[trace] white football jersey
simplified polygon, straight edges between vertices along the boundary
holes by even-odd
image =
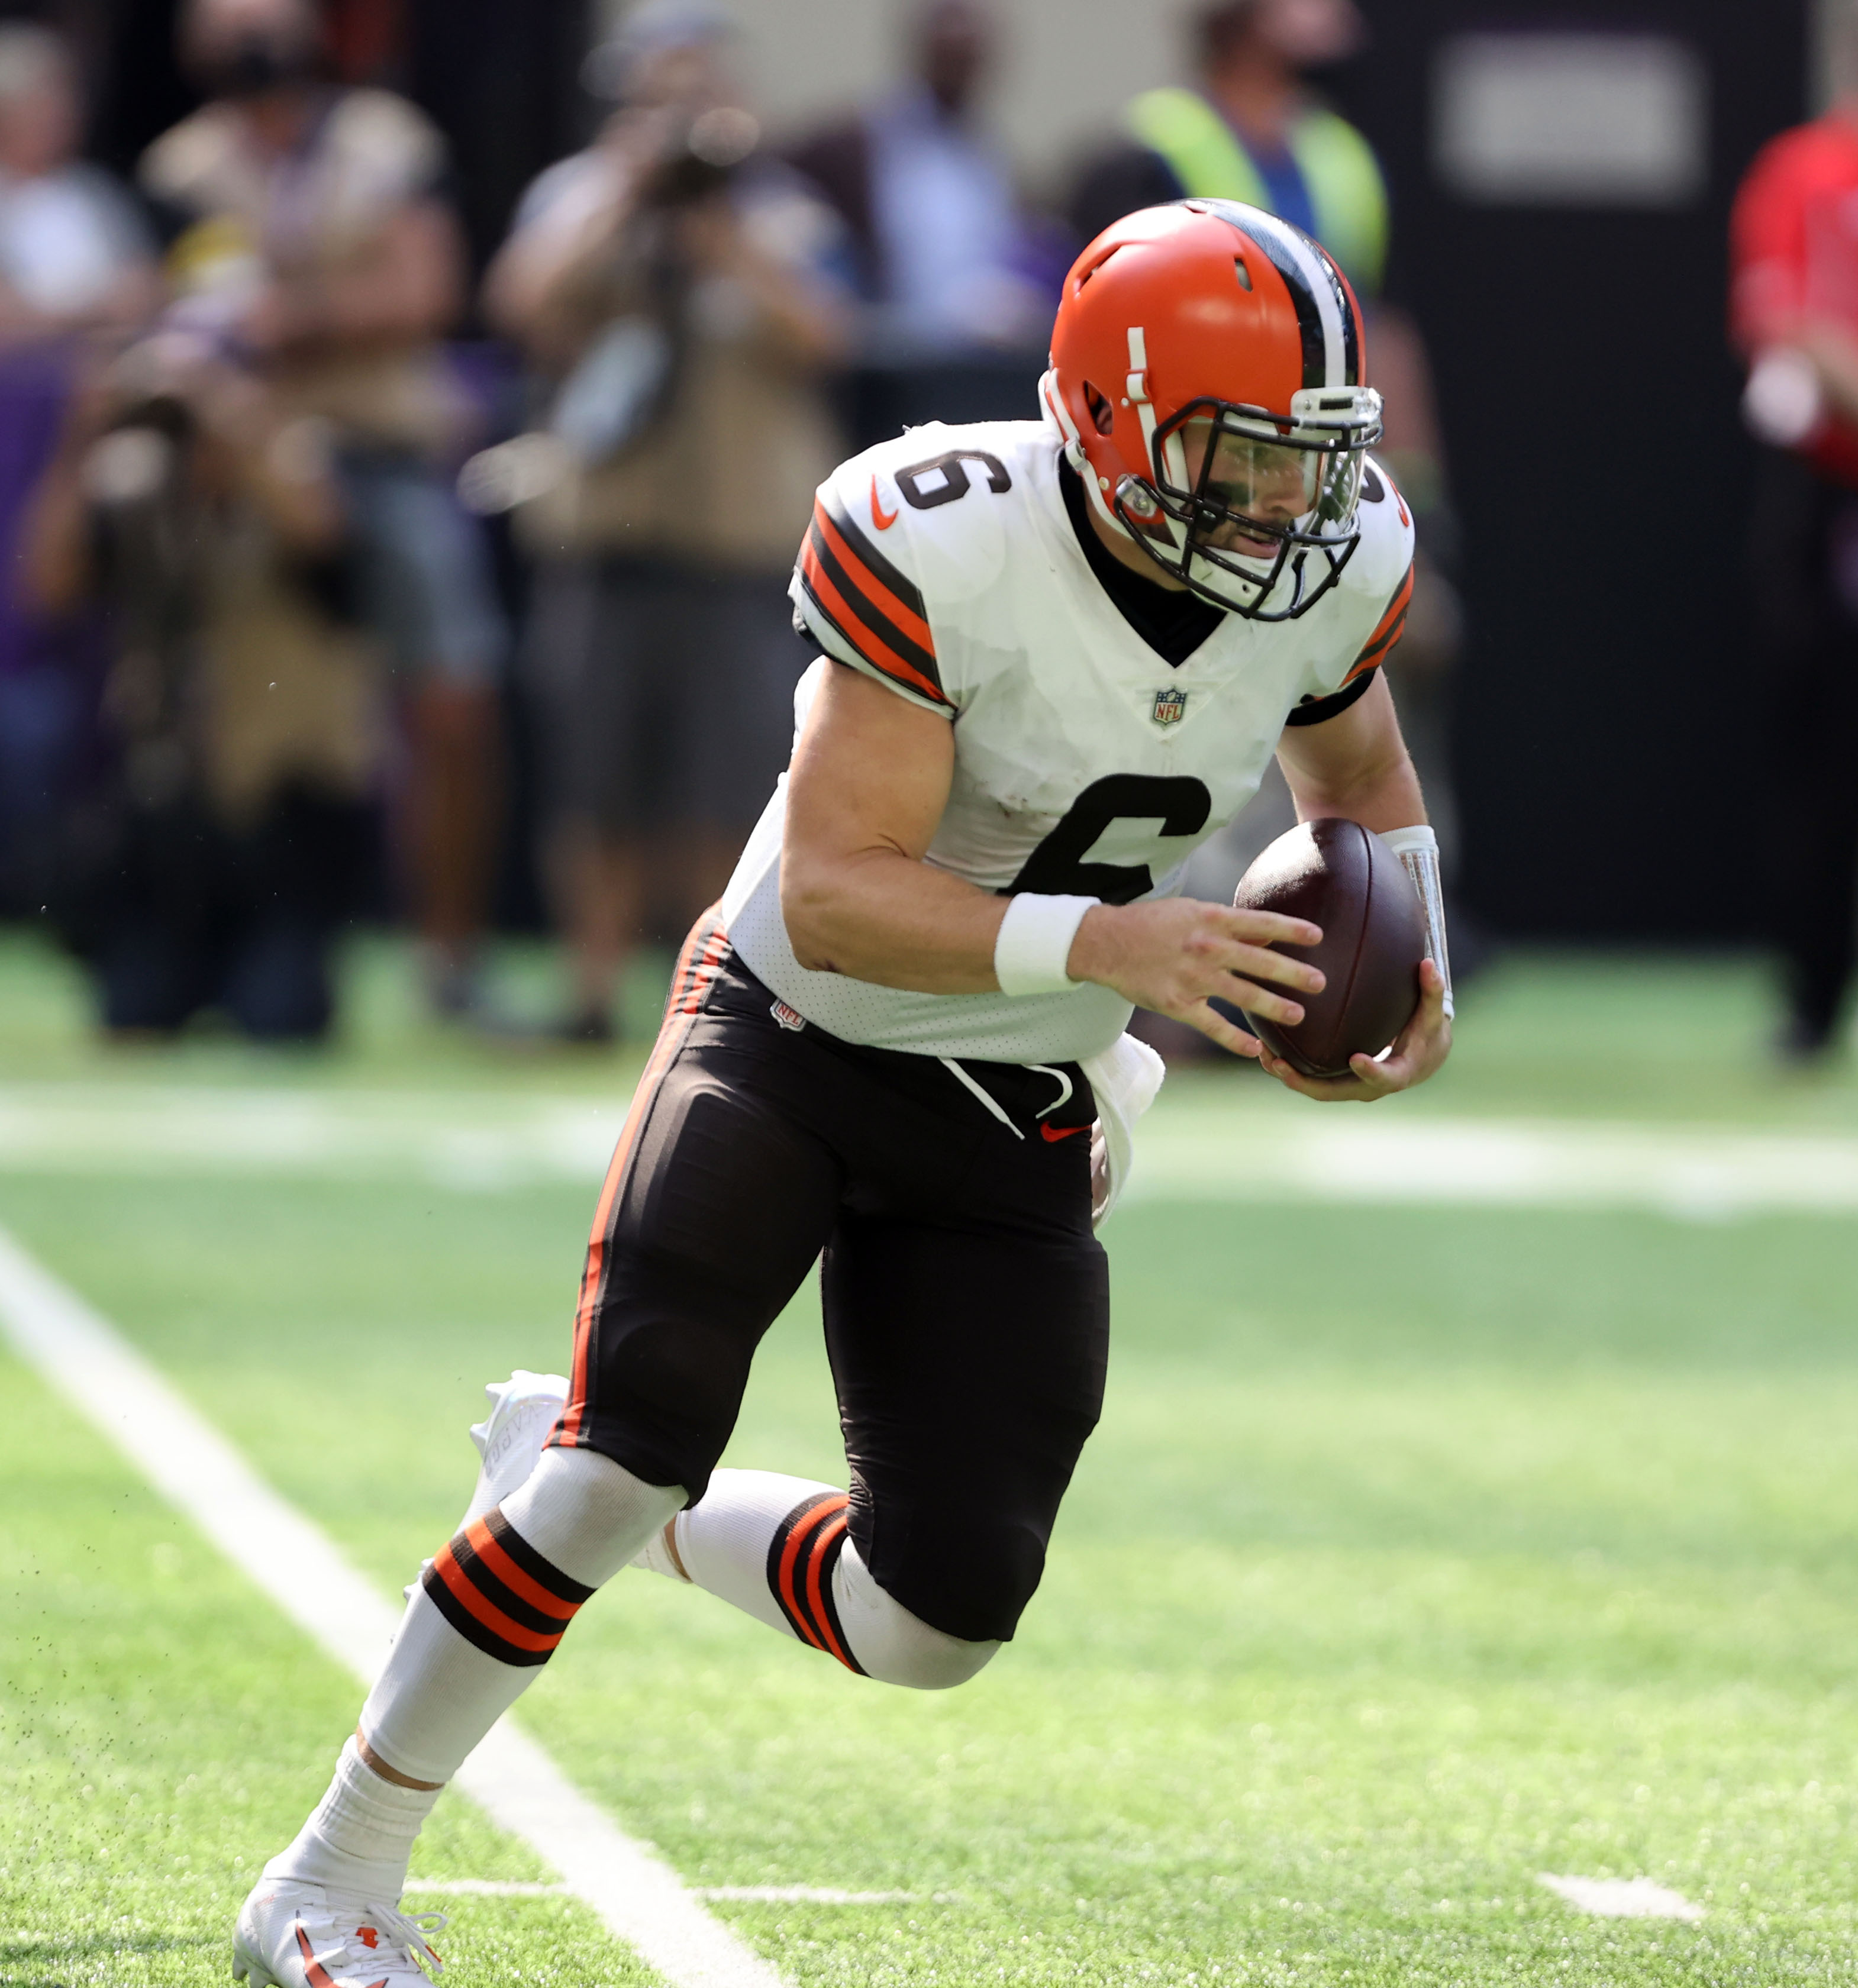
[[[791,590],[801,622],[826,652],[955,725],[953,789],[926,860],[989,891],[1086,895],[1116,903],[1175,894],[1193,850],[1227,824],[1255,793],[1291,713],[1376,667],[1398,640],[1410,590],[1413,533],[1407,509],[1384,471],[1367,475],[1359,543],[1335,587],[1298,618],[1271,624],[1229,614],[1184,662],[1172,666],[1130,627],[1091,570],[1068,515],[1058,476],[1062,436],[1049,421],[915,428],[848,461],[822,486]],[[1133,1011],[1118,993],[1091,983],[1047,996],[944,995],[896,990],[800,966],[787,938],[778,901],[785,776],[739,860],[722,906],[727,930],[744,962],[797,1014],[845,1040],[924,1053],[1014,1063],[1064,1063],[1102,1053],[1121,1033]]]

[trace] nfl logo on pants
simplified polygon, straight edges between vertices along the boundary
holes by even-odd
[[[1183,690],[1169,688],[1154,691],[1151,717],[1158,725],[1169,725],[1179,722],[1183,718],[1188,694]]]

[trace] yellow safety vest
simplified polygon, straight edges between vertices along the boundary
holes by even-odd
[[[1297,116],[1287,135],[1287,145],[1308,190],[1318,238],[1359,290],[1377,292],[1384,274],[1388,238],[1388,205],[1386,188],[1372,150],[1359,130],[1333,112],[1310,107]],[[1162,156],[1189,196],[1230,199],[1267,208],[1271,205],[1264,180],[1231,125],[1205,97],[1186,88],[1159,88],[1135,97],[1125,112],[1125,127],[1137,140]]]

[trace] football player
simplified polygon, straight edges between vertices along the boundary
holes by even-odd
[[[1037,421],[914,430],[847,463],[823,486],[793,585],[797,615],[823,653],[802,685],[795,755],[720,904],[692,932],[597,1205],[566,1381],[517,1376],[484,1432],[485,1467],[464,1524],[427,1568],[325,1798],[247,1899],[235,1932],[235,1973],[285,1988],[406,1982],[431,1950],[398,1905],[412,1841],[442,1787],[555,1649],[579,1608],[630,1561],[707,1589],[862,1676],[931,1689],[970,1679],[1010,1638],[1040,1578],[1058,1506],[1101,1406],[1108,1337],[1108,1277],[1094,1229],[1127,1170],[1129,1121],[1155,1087],[1153,1060],[1122,1033],[1135,1003],[1179,1018],[1314,1098],[1376,1100],[1431,1075],[1450,1046],[1446,955],[1430,834],[1380,666],[1399,637],[1410,590],[1413,531],[1399,492],[1367,455],[1380,426],[1355,299],[1328,255],[1295,228],[1248,206],[1193,199],[1127,217],[1090,245],[1067,278]],[[1244,805],[1275,751],[1304,816],[1345,815],[1388,837],[1428,907],[1430,948],[1416,1014],[1389,1053],[1330,1082],[1301,1077],[1212,1006],[1215,999],[1291,1025],[1321,975],[1275,945],[1320,936],[1301,921],[1178,898],[1185,859]],[[851,1489],[718,1467],[758,1341],[817,1259]]]

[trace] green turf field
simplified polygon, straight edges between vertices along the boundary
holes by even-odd
[[[796,1984],[1323,1983],[1808,1983],[1858,1982],[1858,1496],[1850,1433],[1858,1424],[1858,1229],[1849,1216],[1792,1213],[1698,1223],[1626,1209],[1389,1207],[1159,1199],[1120,1213],[1110,1234],[1119,1308],[1110,1400],[1019,1640],[965,1691],[926,1698],[868,1685],[704,1597],[629,1573],[587,1610],[523,1713],[568,1773],[698,1885],[801,1885],[910,1894],[886,1905],[716,1905]],[[547,1097],[623,1102],[635,1058],[500,1055],[422,1028],[391,948],[360,956],[350,1038],[330,1057],[276,1059],[207,1040],[158,1057],[91,1047],[58,967],[18,941],[0,948],[0,1224],[99,1307],[388,1591],[443,1539],[469,1486],[481,1384],[516,1364],[559,1366],[592,1192],[578,1179],[492,1182],[196,1166],[6,1168],[6,1088],[392,1096],[409,1117]],[[249,1875],[296,1827],[355,1712],[356,1691],[23,1370],[0,1360],[0,1988],[216,1981]],[[1759,980],[1744,966],[1565,960],[1508,965],[1467,1001],[1458,1057],[1431,1093],[1381,1111],[1858,1132],[1858,1084],[1779,1082],[1761,1064]],[[651,1978],[568,1899],[452,1898],[447,1982],[629,1984]],[[841,1469],[813,1303],[804,1297],[770,1337],[733,1459],[832,1478]],[[547,1878],[527,1853],[449,1797],[415,1868],[426,1878]],[[1697,1922],[1590,1918],[1542,1886],[1541,1873],[1655,1879],[1705,1909]],[[1227,1072],[1181,1079],[1159,1121],[1257,1128],[1295,1102]]]

